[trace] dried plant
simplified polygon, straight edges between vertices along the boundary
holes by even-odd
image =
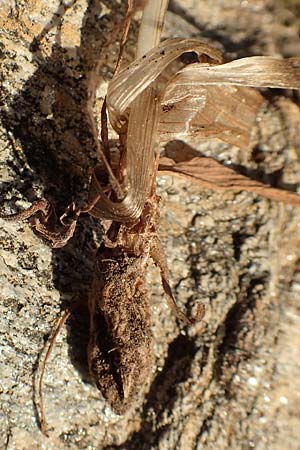
[[[160,43],[161,31],[168,0],[149,0],[146,4],[129,2],[120,55],[115,75],[109,84],[106,98],[102,110],[101,142],[92,110],[95,94],[92,82],[88,113],[99,156],[99,163],[92,176],[88,205],[84,210],[72,205],[69,209],[73,215],[73,221],[65,226],[65,214],[61,219],[62,230],[50,232],[48,225],[51,209],[45,201],[38,202],[28,210],[10,218],[24,219],[41,210],[44,217],[34,219],[31,223],[52,247],[62,247],[73,234],[78,217],[85,212],[104,221],[106,233],[96,257],[94,276],[89,302],[91,327],[88,353],[90,369],[97,385],[113,409],[120,414],[125,413],[137,400],[141,387],[149,375],[153,360],[153,343],[150,308],[145,283],[145,275],[150,259],[159,267],[163,286],[169,303],[177,316],[190,325],[203,316],[203,307],[199,304],[195,318],[189,318],[177,307],[169,284],[166,260],[157,232],[159,217],[159,199],[155,192],[156,177],[159,172],[182,176],[196,182],[206,188],[250,191],[274,200],[300,206],[300,197],[296,194],[273,188],[248,178],[212,159],[193,153],[181,155],[177,160],[159,156],[159,142],[189,136],[198,139],[213,137],[241,147],[246,145],[263,98],[253,87],[268,87],[300,89],[300,58],[249,57],[223,64],[223,55],[211,46],[194,39],[168,39]],[[135,9],[144,5],[136,58],[128,67],[119,70],[121,57],[131,17]],[[169,64],[184,53],[190,51],[197,52],[200,61],[182,69],[166,83],[160,77]],[[110,125],[119,136],[121,150],[117,156],[111,154],[108,136],[106,111],[108,111]],[[42,409],[42,427],[46,433],[46,424]]]

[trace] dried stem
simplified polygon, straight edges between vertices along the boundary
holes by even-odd
[[[143,92],[134,100],[130,106],[130,111],[128,123],[126,163],[126,168],[127,174],[125,182],[122,188],[122,192],[127,192],[122,201],[116,202],[109,199],[105,194],[98,180],[94,177],[92,182],[95,186],[92,186],[98,193],[101,192],[101,199],[96,206],[90,213],[97,217],[110,219],[121,222],[129,222],[139,218],[149,193],[152,183],[153,178],[156,174],[155,151],[159,113],[159,108],[158,95],[155,82],[153,82],[151,86]],[[150,50],[160,42],[161,32],[168,1],[166,0],[149,0],[143,12],[140,33],[139,32],[137,57]],[[104,162],[108,160],[104,156]],[[130,12],[130,3],[128,10]]]
[[[165,15],[168,5],[168,0],[148,0],[148,1],[144,9],[141,23],[139,33],[136,56],[137,58],[141,57],[150,50],[159,44],[164,23]]]
[[[55,331],[50,341],[50,344],[47,350],[45,357],[42,362],[41,369],[38,386],[38,390],[40,403],[40,422],[41,430],[44,435],[48,437],[49,436],[48,431],[48,427],[45,412],[43,394],[43,382],[46,365],[49,358],[51,354],[57,337],[62,327],[69,317],[70,317],[71,313],[78,305],[76,304],[73,308],[65,311],[62,316],[57,323]]]

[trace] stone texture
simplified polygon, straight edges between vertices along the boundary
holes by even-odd
[[[0,275],[1,279],[1,384],[0,447],[10,449],[157,449],[162,450],[231,449],[299,449],[300,369],[299,295],[300,289],[299,210],[246,193],[234,194],[208,191],[171,177],[159,177],[158,188],[162,200],[160,233],[167,252],[174,291],[181,307],[191,310],[197,300],[206,304],[206,321],[189,328],[177,322],[166,305],[156,267],[149,270],[156,361],[141,406],[122,417],[113,414],[89,379],[85,351],[88,335],[88,319],[85,304],[90,284],[94,252],[102,238],[98,222],[86,216],[81,219],[75,236],[64,249],[51,251],[27,225],[1,221]],[[79,0],[70,2],[68,8],[62,8],[57,0],[2,1],[0,5],[0,36],[2,119],[0,137],[1,161],[1,200],[7,212],[16,205],[21,209],[40,197],[49,198],[60,214],[73,198],[84,200],[89,168],[95,163],[95,152],[85,113],[87,96],[86,79],[99,62],[99,101],[112,74],[125,4],[114,0],[104,2]],[[225,51],[228,59],[256,54],[300,56],[299,6],[294,1],[226,0],[205,1],[199,0],[173,0],[167,17],[166,36],[191,36],[205,39]],[[198,150],[221,160],[242,165],[249,174],[279,187],[296,190],[299,184],[299,97],[289,92],[266,92],[269,103],[261,110],[250,147],[242,151],[218,142],[199,143]],[[59,312],[79,298],[83,303],[61,333],[47,367],[45,379],[45,407],[51,429],[49,439],[39,432],[34,402],[35,370]],[[135,24],[129,38],[128,59],[132,58],[137,29]]]

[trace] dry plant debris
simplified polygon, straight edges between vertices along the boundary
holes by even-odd
[[[253,87],[264,88],[300,89],[300,58],[251,57],[225,63],[220,52],[207,44],[194,39],[168,39],[159,44],[160,30],[167,4],[149,0],[144,9],[139,42],[146,40],[143,24],[147,22],[150,13],[157,12],[150,33],[155,35],[145,41],[152,49],[139,44],[137,57],[126,69],[118,70],[109,84],[102,115],[101,143],[99,142],[97,127],[91,111],[95,92],[91,92],[88,113],[98,151],[99,163],[93,172],[88,205],[84,209],[72,204],[66,214],[60,218],[60,231],[50,229],[53,213],[47,202],[39,202],[23,213],[11,216],[12,220],[26,219],[39,211],[42,217],[30,221],[32,225],[53,248],[61,247],[72,237],[79,215],[86,212],[103,221],[106,231],[103,242],[97,253],[89,304],[91,326],[88,352],[90,370],[98,387],[113,409],[120,414],[125,413],[139,398],[140,387],[149,376],[153,360],[153,341],[149,301],[145,286],[145,275],[150,259],[159,267],[163,285],[169,304],[179,318],[190,324],[204,315],[200,304],[195,318],[189,318],[177,307],[169,284],[166,260],[157,232],[159,217],[159,199],[155,192],[156,178],[160,171],[187,178],[206,188],[253,192],[271,199],[299,206],[300,198],[297,194],[273,188],[251,179],[208,157],[181,154],[178,161],[159,155],[159,142],[191,135],[195,138],[203,139],[213,137],[241,147],[247,145],[257,113],[264,99]],[[200,61],[182,69],[166,83],[159,79],[169,64],[184,53],[196,52]],[[120,138],[118,158],[111,156],[107,129],[106,105],[110,124]],[[123,35],[126,35],[134,7],[130,1]],[[46,424],[42,409],[42,430],[46,433]]]

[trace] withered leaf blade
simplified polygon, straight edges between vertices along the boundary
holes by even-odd
[[[126,177],[122,188],[126,194],[122,200],[117,202],[112,200],[106,196],[97,177],[93,175],[91,193],[101,193],[101,197],[90,212],[94,217],[110,219],[121,222],[135,221],[140,215],[152,184],[152,180],[156,170],[155,163],[155,151],[159,114],[159,93],[154,82],[168,64],[178,56],[186,51],[193,50],[200,53],[204,53],[217,61],[221,60],[220,52],[196,40],[180,39],[170,39],[156,47],[141,58],[136,60],[125,69],[117,74],[110,83],[108,88],[107,101],[111,124],[117,132],[121,133],[123,125],[127,122],[128,126],[126,160]],[[124,116],[125,111],[130,106],[129,118]]]
[[[284,59],[265,56],[257,56],[253,57],[249,57],[236,60],[223,64],[218,65],[196,64],[189,65],[178,72],[172,82],[178,85],[183,85],[183,89],[191,85],[195,90],[197,85],[209,84],[222,85],[235,85],[257,87],[284,88],[289,89],[300,89],[300,58],[290,58]]]
[[[241,174],[209,157],[195,157],[189,160],[176,163],[173,159],[165,157],[160,158],[159,170],[160,174],[170,174],[179,176],[190,180],[199,184],[204,188],[237,191],[249,191],[269,199],[290,204],[296,206],[300,206],[300,197],[298,194],[288,191],[274,188],[249,178]]]
[[[107,95],[107,103],[110,116],[110,122],[116,131],[121,130],[124,120],[124,114],[126,110],[138,95],[142,93],[150,84],[154,82],[167,66],[178,57],[185,52],[193,51],[199,54],[205,54],[219,64],[222,60],[222,56],[220,52],[212,47],[195,39],[186,39],[175,38],[166,40],[142,57],[134,61],[127,67],[116,75],[109,84]]]
[[[207,55],[216,65],[201,63],[193,64],[183,69],[172,79],[164,93],[161,122],[159,128],[162,139],[166,141],[187,134],[199,137],[216,137],[239,147],[247,146],[251,130],[259,108],[263,100],[260,94],[244,86],[288,88],[300,88],[300,58],[283,59],[268,57],[255,57],[245,58],[221,65],[222,58],[219,51],[194,39],[175,39],[164,41],[141,58],[136,60],[113,78],[108,87],[107,103],[112,127],[121,134],[128,119],[129,106],[134,114],[129,113],[129,123],[127,139],[127,155],[126,168],[127,174],[124,184],[126,195],[121,202],[113,202],[101,192],[101,185],[97,187],[103,196],[92,212],[99,217],[104,217],[123,222],[138,219],[150,188],[152,178],[155,172],[154,154],[158,119],[159,104],[163,93],[153,89],[153,94],[149,94],[159,76],[168,64],[183,53],[189,51]]]
[[[130,115],[128,127],[127,142],[127,175],[124,187],[127,193],[124,199],[119,202],[115,202],[106,196],[101,186],[100,181],[97,176],[97,171],[93,174],[90,190],[90,199],[95,198],[99,192],[102,194],[100,199],[90,211],[90,214],[98,218],[104,218],[122,222],[127,222],[136,220],[140,215],[148,195],[155,169],[154,150],[157,133],[157,124],[159,115],[158,111],[159,105],[156,99],[154,88],[151,86],[146,90],[134,101]],[[143,114],[139,114],[142,109]]]
[[[235,146],[242,147],[247,147],[249,143],[251,131],[255,122],[256,117],[264,99],[260,93],[254,89],[245,87],[231,86],[213,86],[197,85],[196,89],[190,85],[184,86],[172,81],[168,86],[163,99],[159,127],[159,131],[161,140],[167,142],[173,139],[186,138],[188,137],[191,142],[209,138],[216,138]]]
[[[258,92],[249,87],[300,88],[300,58],[283,59],[270,57],[250,57],[218,65],[212,65],[195,63],[180,70],[169,83],[164,93],[159,128],[161,139],[166,142],[171,139],[188,137],[190,139],[217,138],[231,144],[243,147],[248,146],[250,133],[263,98]]]

